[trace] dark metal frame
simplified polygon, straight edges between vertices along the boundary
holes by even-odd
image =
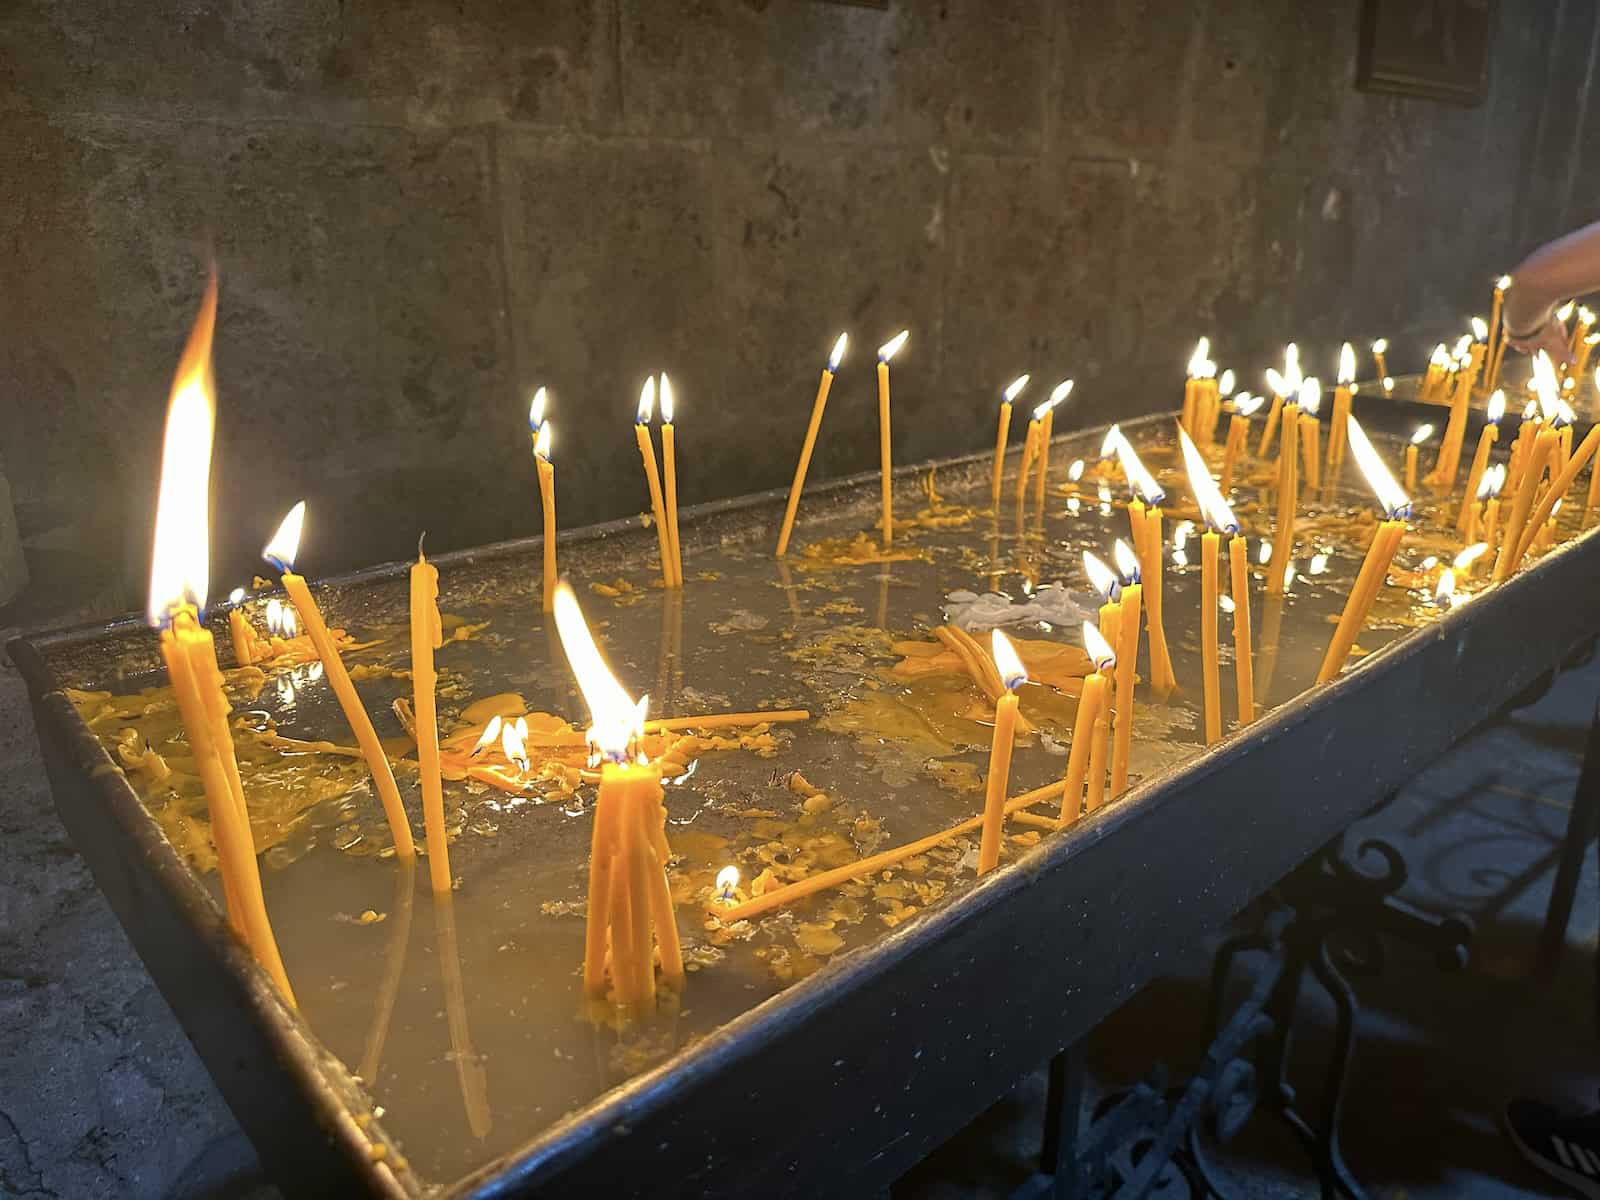
[[[1416,0],[1362,0],[1361,21],[1358,48],[1356,86],[1362,90],[1444,101],[1471,107],[1481,104],[1487,97],[1493,36],[1497,27],[1496,0],[1485,0],[1487,30],[1483,59],[1477,78],[1469,85],[1426,75],[1383,68],[1377,38],[1379,9],[1390,6],[1416,11]]]
[[[855,1194],[894,1180],[1010,1089],[1020,1077],[1075,1042],[1163,969],[1163,955],[1216,929],[1387,793],[1597,631],[1590,607],[1572,601],[1600,588],[1600,542],[1592,532],[1555,550],[1520,575],[1368,657],[1333,684],[1312,689],[1170,773],[1142,782],[1129,794],[865,950],[847,955],[541,1133],[519,1151],[444,1189],[446,1195],[481,1198],[521,1195],[691,1196]],[[359,1129],[371,1102],[232,940],[209,893],[173,850],[121,774],[60,692],[50,659],[85,655],[118,631],[153,663],[155,654],[123,624],[19,639],[8,648],[27,680],[57,805],[71,835],[274,1177],[295,1194],[390,1195],[417,1191],[419,1182],[369,1158],[369,1141],[383,1138],[381,1119]],[[736,527],[749,537],[771,537],[783,498],[774,492],[684,514],[688,543]],[[809,493],[809,514],[863,508],[875,498],[875,474]],[[535,539],[440,559],[442,565],[493,568],[540,550]],[[352,576],[330,590],[335,620],[341,593],[403,588],[403,564]],[[563,541],[625,546],[648,537],[632,522],[572,533]],[[983,478],[986,454],[943,464]],[[1060,439],[1098,446],[1099,429]],[[924,464],[898,473],[908,494]]]

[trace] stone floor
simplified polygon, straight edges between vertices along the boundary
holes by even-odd
[[[1421,906],[1468,911],[1480,925],[1474,962],[1465,973],[1446,975],[1415,954],[1396,953],[1383,977],[1358,982],[1363,1021],[1345,1122],[1347,1158],[1376,1197],[1563,1196],[1523,1163],[1496,1126],[1499,1105],[1519,1091],[1578,1106],[1592,1102],[1600,1082],[1594,1013],[1597,892],[1594,863],[1587,864],[1563,968],[1548,986],[1529,982],[1532,951],[1589,717],[1600,688],[1600,664],[1566,673],[1540,702],[1495,722],[1416,780],[1369,824],[1405,847],[1414,871],[1405,894]],[[271,1197],[255,1173],[254,1156],[54,817],[19,678],[7,662],[0,665],[0,768],[7,785],[0,801],[0,1197]],[[1099,1094],[1143,1079],[1158,1061],[1182,1073],[1201,1047],[1207,957],[1199,952],[1184,973],[1151,986],[1092,1037],[1087,1054]],[[1044,1080],[1037,1075],[898,1185],[895,1195],[931,1198],[1000,1196],[1025,1175],[1037,1150]],[[1243,1197],[1308,1195],[1312,1180],[1296,1151],[1267,1118],[1259,1118],[1223,1155]],[[1329,1013],[1311,1006],[1303,1057],[1314,1070]]]

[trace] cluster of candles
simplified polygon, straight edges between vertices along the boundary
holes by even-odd
[[[1151,693],[1161,699],[1177,688],[1165,630],[1163,488],[1115,425],[1101,448],[1128,486],[1129,541],[1116,540],[1109,564],[1086,552],[1085,572],[1104,599],[1097,622],[1084,622],[1082,640],[1094,669],[1084,679],[1063,780],[1015,797],[1006,794],[1026,668],[1004,633],[992,632],[994,720],[983,812],[958,826],[743,901],[733,895],[738,874],[720,876],[709,911],[724,921],[740,921],[910,857],[964,832],[980,831],[979,874],[997,866],[1007,816],[1042,823],[1023,809],[1058,795],[1057,829],[1127,791],[1141,625],[1148,635]],[[544,519],[543,596],[592,717],[586,738],[597,774],[583,978],[585,995],[633,1010],[653,1006],[658,983],[680,989],[684,968],[665,865],[669,859],[660,769],[642,753],[646,701],[634,702],[606,668],[570,589],[558,580],[549,393],[540,388],[528,416]],[[291,1003],[293,998],[266,912],[214,643],[201,621],[207,587],[207,496],[214,412],[211,348],[217,299],[213,277],[178,368],[166,425],[149,608],[208,802],[229,922]],[[1271,401],[1255,456],[1266,460],[1276,441],[1277,511],[1265,589],[1281,596],[1290,575],[1300,481],[1316,489],[1324,465],[1336,469],[1351,452],[1377,499],[1381,517],[1322,661],[1317,682],[1332,680],[1347,663],[1406,530],[1426,426],[1406,449],[1405,488],[1395,481],[1353,414],[1355,355],[1342,347],[1325,451],[1318,416],[1323,386],[1303,373],[1292,343],[1281,368],[1266,371]],[[1227,497],[1263,399],[1237,392],[1232,371],[1218,372],[1203,338],[1189,364],[1178,434],[1187,480],[1202,518],[1200,627],[1204,738],[1208,745],[1223,737],[1218,612],[1232,611],[1238,724],[1255,719],[1248,547]],[[1506,401],[1493,390],[1456,519],[1467,546],[1439,576],[1434,599],[1454,605],[1456,575],[1493,553],[1495,582],[1510,577],[1532,546],[1548,543],[1561,500],[1600,444],[1600,424],[1574,450],[1568,380],[1542,355],[1536,360],[1531,403],[1506,463],[1490,463]],[[397,859],[410,863],[417,852],[390,763],[305,579],[293,571],[306,511],[303,502],[291,509],[262,553],[278,570],[289,602],[269,613],[269,642],[280,643],[303,627],[357,741],[388,820]],[[433,655],[442,644],[438,573],[420,544],[410,575],[411,677],[427,855],[435,894],[452,888],[445,830]],[[1494,337],[1507,278],[1496,285],[1494,319],[1481,321],[1456,352],[1436,354],[1423,381],[1424,397],[1450,409],[1437,457],[1422,483],[1447,497],[1454,491],[1471,399],[1497,380],[1505,342]],[[634,421],[666,589],[682,587],[672,383],[664,373],[645,382]],[[1054,412],[1073,392],[1066,379],[1032,412],[1018,470],[1017,497],[1046,495]],[[841,333],[823,370],[779,534],[777,557],[785,556],[830,389],[849,342]],[[894,538],[889,365],[910,334],[904,330],[878,351],[883,543]],[[1003,390],[990,491],[998,508],[1014,404],[1030,379],[1023,374]],[[275,655],[244,621],[236,595],[230,618],[239,662]],[[525,763],[526,724],[496,721],[480,740],[501,736],[509,759]],[[1593,315],[1582,309],[1571,336],[1581,372],[1597,336]],[[1216,479],[1208,461],[1223,412],[1231,414]],[[1222,540],[1227,539],[1231,596],[1220,596]],[[1386,393],[1390,388],[1381,340],[1371,347]],[[662,423],[660,460],[650,430],[657,410]],[[1589,508],[1600,480],[1591,475]],[[1502,516],[1501,491],[1513,499]]]

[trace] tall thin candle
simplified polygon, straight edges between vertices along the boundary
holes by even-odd
[[[881,526],[883,543],[888,546],[893,540],[891,424],[889,361],[904,345],[909,336],[909,331],[905,330],[879,348],[879,359],[877,367],[880,426],[880,455],[882,506]]]
[[[807,430],[802,446],[781,529],[776,554],[780,558],[785,556],[795,521],[799,502],[833,380],[848,343],[848,335],[842,332],[834,344],[827,363],[822,371]],[[1004,416],[1009,417],[1009,409]]]
[[[998,864],[1001,840],[1003,836],[1006,799],[1017,717],[1018,702],[1017,691],[1027,680],[1026,671],[1010,642],[998,628],[992,632],[992,658],[1005,690],[996,703],[989,767],[986,783],[986,797],[977,874],[985,874]]]
[[[1015,399],[1029,382],[1030,375],[1025,373],[1012,381],[1003,391],[999,414],[994,460],[992,470],[992,501],[997,507],[1000,500],[1004,462]]]

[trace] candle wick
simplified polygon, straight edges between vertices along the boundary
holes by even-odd
[[[419,536],[417,547],[418,556],[421,560],[424,556],[424,543],[427,531],[423,530]]]

